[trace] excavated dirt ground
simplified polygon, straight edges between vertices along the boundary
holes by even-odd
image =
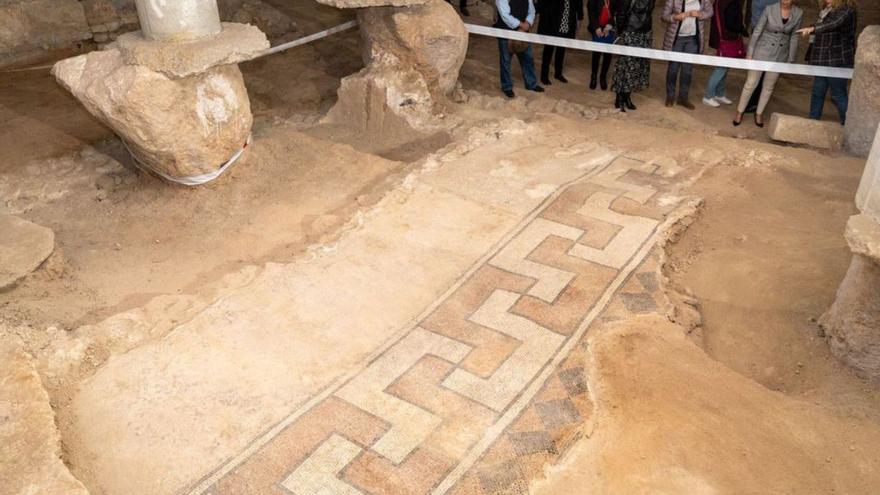
[[[254,143],[242,162],[214,184],[196,189],[172,187],[136,170],[117,140],[64,93],[44,71],[0,73],[0,209],[55,230],[57,253],[15,289],[0,295],[0,337],[5,345],[20,340],[39,372],[54,407],[66,465],[93,494],[312,493],[319,487],[375,493],[682,493],[872,493],[880,481],[880,393],[832,358],[816,328],[850,262],[843,232],[864,162],[835,154],[769,144],[762,131],[747,125],[734,133],[728,109],[666,110],[659,95],[664,68],[655,63],[652,90],[637,99],[640,111],[624,116],[607,113],[611,94],[583,90],[587,56],[570,54],[567,87],[555,83],[544,97],[520,91],[514,103],[498,98],[495,41],[474,38],[461,80],[469,101],[453,108],[462,126],[434,136],[363,136],[317,122],[334,101],[340,78],[361,68],[356,32],[243,65],[256,116]],[[337,24],[347,17],[313,2],[278,2],[307,33]],[[781,82],[773,110],[796,113],[807,106],[807,80]],[[0,486],[19,494],[7,472],[21,443],[1,448]],[[693,95],[700,95],[706,74],[698,71]],[[733,76],[730,93],[738,92],[742,77]]]

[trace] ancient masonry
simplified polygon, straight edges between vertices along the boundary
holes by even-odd
[[[139,0],[137,4],[142,31],[121,35],[112,47],[58,62],[52,70],[59,82],[84,104],[87,110],[114,130],[125,144],[140,166],[168,180],[193,185],[210,180],[220,173],[241,154],[248,141],[253,120],[248,95],[238,63],[253,58],[270,46],[266,36],[255,26],[230,23],[221,24],[216,0],[182,0],[174,3]]]
[[[528,480],[540,475],[546,463],[554,461],[580,435],[593,410],[588,385],[584,382],[585,335],[594,323],[660,310],[663,305],[658,276],[658,261],[650,253],[676,216],[655,201],[659,188],[685,175],[677,165],[661,166],[622,156],[595,166],[592,172],[555,193],[469,271],[410,327],[374,354],[373,359],[303,405],[188,490],[188,494],[287,493],[301,495],[379,493],[448,493],[463,494],[526,493]],[[622,214],[611,207],[619,200],[635,201],[639,215]]]

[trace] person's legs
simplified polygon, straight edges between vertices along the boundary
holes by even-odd
[[[811,94],[810,109],[810,118],[816,120],[820,120],[822,117],[829,81],[827,77],[815,76]]]
[[[517,55],[522,70],[525,87],[528,89],[533,89],[538,86],[537,78],[535,72],[532,50],[532,46],[530,44],[527,49]]]
[[[606,90],[608,87],[607,78],[609,70],[611,65],[612,59],[612,55],[608,53],[603,54],[601,71],[600,78],[600,86],[602,90]]]
[[[681,64],[677,62],[670,62],[668,65],[666,81],[666,90],[667,100],[674,99],[676,91],[677,82],[678,76],[679,71],[680,73]]]
[[[758,71],[748,70],[748,75],[742,91],[740,101],[737,110],[740,113],[745,113],[751,99],[759,83],[762,73]]]
[[[848,83],[846,79],[832,78],[829,81],[831,92],[831,96],[838,109],[840,120],[843,125],[846,121],[846,117],[848,109]]]
[[[692,80],[693,70],[693,64],[682,64],[681,72],[681,79],[679,85],[679,101],[683,102],[687,102],[689,98],[689,92]],[[696,36],[684,38],[681,45],[681,52],[689,54],[697,54],[699,50],[699,44]]]
[[[551,84],[549,80],[550,67],[551,61],[556,51],[556,47],[552,45],[544,45],[542,53],[541,70],[540,69],[541,78],[541,82],[547,85]],[[556,55],[558,59],[558,51]]]
[[[746,110],[743,112],[748,113],[755,112],[757,108],[761,92],[762,94],[764,79],[764,75],[762,72],[756,87],[752,94],[751,98],[748,103]]]
[[[763,116],[764,112],[768,104],[780,75],[779,73],[773,73],[769,72],[765,74],[763,87],[756,112],[756,114]]]
[[[599,52],[593,52],[591,57],[590,88],[595,90],[597,83],[599,72],[600,63],[602,60],[603,53]]]
[[[564,79],[564,63],[566,52],[566,48],[560,47],[556,50],[555,67],[554,66],[555,73],[555,77],[559,79]]]
[[[721,96],[724,94],[719,92],[725,73],[725,68],[720,67],[716,67],[708,79],[704,96],[707,99],[713,99],[717,96]]]
[[[511,75],[511,56],[508,45],[508,40],[500,38],[498,40],[500,64],[500,82],[502,91],[511,91],[513,88],[513,83]]]

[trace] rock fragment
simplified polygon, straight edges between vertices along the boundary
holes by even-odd
[[[11,343],[0,342],[0,393],[0,485],[3,493],[18,494],[45,494],[88,495],[87,490],[68,470],[60,458],[61,452],[60,439],[48,395],[44,389],[30,357]]]
[[[843,142],[843,126],[835,122],[814,120],[801,117],[777,113],[773,113],[768,126],[768,133],[771,139],[777,141],[810,146],[823,149],[836,150],[841,149]]]
[[[12,289],[22,279],[35,270],[53,253],[55,246],[54,232],[49,229],[12,215],[0,215],[0,291]]]
[[[174,79],[141,65],[126,65],[120,49],[109,49],[60,61],[53,70],[53,74],[92,114],[114,129],[140,163],[169,177],[181,178],[213,173],[243,147],[248,138],[253,120],[248,97],[241,72],[236,65],[220,65],[197,75]]]

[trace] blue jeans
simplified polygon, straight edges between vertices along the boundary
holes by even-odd
[[[501,87],[502,91],[513,90],[513,83],[511,73],[511,66],[512,56],[508,46],[508,40],[500,38],[498,40],[500,59],[500,73]],[[531,44],[527,50],[517,55],[522,71],[526,89],[534,89],[538,83],[535,71]]]
[[[830,86],[832,99],[838,110],[841,123],[845,123],[848,106],[848,82],[846,79],[823,77],[815,77],[812,92],[810,111],[810,118],[817,120],[821,119],[824,107],[826,95]]]
[[[674,98],[676,93],[676,84],[678,81],[678,96],[680,100],[684,101],[688,99],[689,91],[691,83],[693,71],[693,65],[675,62],[670,62],[668,66],[666,86],[667,97]],[[697,36],[689,36],[683,37],[679,36],[675,41],[672,51],[693,54],[699,54],[699,44]],[[682,74],[679,81],[679,72]]]
[[[705,98],[710,99],[718,97],[726,97],[726,79],[729,69],[725,67],[716,67],[710,76],[709,80],[708,80],[705,94]]]

